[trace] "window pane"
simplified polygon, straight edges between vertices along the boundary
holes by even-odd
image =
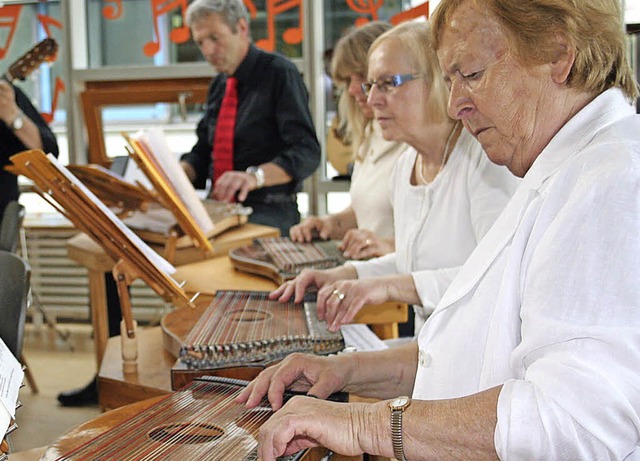
[[[204,61],[201,54],[190,38],[190,34],[183,22],[183,12],[178,2],[173,3],[163,3],[159,11],[153,11],[153,3],[149,0],[127,0],[120,3],[115,1],[108,5],[102,0],[89,0],[87,4],[87,29],[90,67],[117,66],[164,65],[188,62]],[[276,50],[290,58],[302,57],[302,30],[300,26],[300,8],[295,1],[284,5],[286,9],[275,14],[269,0],[253,0],[249,9],[252,37],[258,47],[271,51]]]

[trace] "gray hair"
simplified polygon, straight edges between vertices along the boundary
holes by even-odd
[[[236,31],[236,25],[240,19],[244,19],[249,23],[250,19],[246,8],[242,0],[194,0],[188,7],[186,13],[186,23],[190,28],[193,23],[197,21],[213,14],[218,14],[230,28],[234,34]]]

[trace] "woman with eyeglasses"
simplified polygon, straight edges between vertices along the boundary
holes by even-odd
[[[394,251],[394,237],[393,214],[387,186],[392,168],[400,153],[409,148],[405,143],[384,140],[379,124],[373,118],[373,112],[367,104],[367,97],[362,88],[362,84],[366,79],[368,50],[375,39],[393,27],[388,22],[376,21],[348,31],[336,44],[332,62],[332,77],[341,90],[339,105],[340,123],[339,130],[345,133],[344,138],[351,143],[355,162],[350,187],[351,205],[341,212],[320,217],[312,216],[290,229],[290,237],[293,241],[308,242],[315,238],[342,240],[341,246],[344,256],[350,259],[364,259],[380,256]]]
[[[391,187],[395,232],[395,252],[367,261],[355,261],[331,270],[305,270],[295,279],[284,284],[271,294],[272,299],[302,301],[305,290],[312,285],[319,288],[317,301],[319,317],[326,319],[333,331],[351,320],[364,305],[395,301],[413,304],[416,335],[464,262],[493,223],[515,190],[518,181],[507,169],[490,162],[477,141],[447,114],[448,90],[432,48],[427,23],[407,23],[396,27],[378,38],[369,49],[368,80],[362,84],[375,118],[380,125],[385,139],[409,144],[412,148],[402,154],[396,163],[391,179]]]

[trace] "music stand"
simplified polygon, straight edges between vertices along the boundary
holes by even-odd
[[[51,155],[46,155],[40,150],[30,150],[13,155],[10,159],[12,163],[7,169],[15,174],[22,174],[34,182],[36,191],[49,203],[76,226],[80,230],[95,240],[116,263],[113,271],[121,301],[122,319],[123,361],[126,372],[136,370],[137,346],[135,339],[135,328],[128,288],[135,279],[140,278],[160,296],[175,305],[194,307],[194,298],[189,298],[185,291],[171,276],[176,270],[173,266],[154,251],[128,227],[61,163]]]

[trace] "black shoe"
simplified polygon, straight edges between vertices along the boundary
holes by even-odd
[[[95,378],[87,385],[83,388],[76,389],[60,393],[57,398],[61,406],[70,407],[77,407],[94,405],[98,405],[98,397],[97,378]]]

